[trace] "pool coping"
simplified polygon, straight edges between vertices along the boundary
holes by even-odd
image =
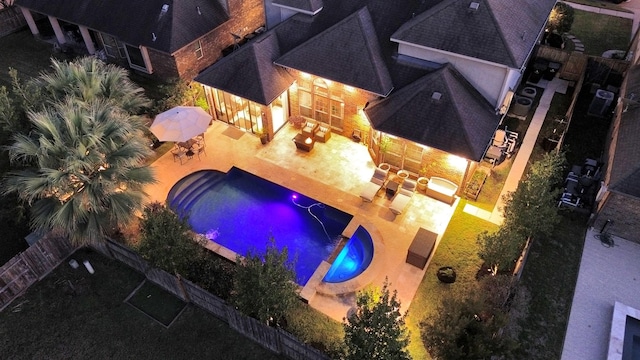
[[[383,267],[379,264],[384,264],[386,260],[385,251],[385,247],[382,240],[382,235],[374,225],[360,216],[355,215],[343,232],[342,235],[348,238],[352,237],[357,228],[361,226],[368,232],[371,237],[373,244],[373,254],[371,262],[367,268],[360,274],[353,278],[342,282],[334,283],[329,283],[322,281],[332,264],[326,261],[322,261],[313,274],[302,289],[300,295],[306,302],[310,302],[317,293],[324,295],[336,296],[355,292],[362,289],[376,279]]]
[[[640,310],[634,308],[617,301],[616,301],[614,305],[609,345],[608,348],[607,360],[621,360],[623,356],[626,324],[627,317],[631,317],[640,320]]]

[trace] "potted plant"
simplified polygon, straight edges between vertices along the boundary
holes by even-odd
[[[257,130],[256,129],[255,133],[260,139],[261,143],[264,145],[268,143],[268,134],[264,131],[265,130],[261,128]]]
[[[417,187],[418,191],[426,192],[427,187],[429,180],[426,176],[427,172],[427,165],[425,165],[420,169],[419,174],[419,176],[417,180]]]
[[[446,283],[453,283],[456,281],[456,277],[457,275],[455,271],[452,267],[448,266],[444,266],[444,267],[439,268],[437,272],[437,277],[441,282]]]

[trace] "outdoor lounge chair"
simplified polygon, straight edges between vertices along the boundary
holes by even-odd
[[[417,187],[416,181],[408,179],[406,179],[402,184],[401,188],[399,189],[390,205],[390,209],[394,214],[398,215],[402,214],[402,213],[407,206],[415,192]]]
[[[302,134],[303,134],[309,137],[313,138],[317,131],[318,131],[319,125],[317,122],[309,120],[308,119],[302,128]]]
[[[376,168],[372,177],[369,182],[365,184],[365,186],[360,195],[364,202],[372,202],[377,193],[384,185],[388,175],[388,170],[384,170],[379,168]]]
[[[319,126],[318,130],[315,134],[314,138],[316,141],[325,143],[326,142],[330,139],[331,135],[331,129],[327,126]]]

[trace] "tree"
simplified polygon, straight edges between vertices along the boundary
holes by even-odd
[[[150,102],[144,95],[144,90],[130,80],[125,69],[112,64],[107,64],[94,57],[84,57],[71,62],[64,62],[52,59],[51,71],[43,74],[34,80],[35,84],[42,88],[46,99],[53,104],[58,103],[68,98],[87,104],[98,100],[105,101],[129,114],[138,114],[144,107],[149,106]]]
[[[526,315],[526,309],[528,305],[528,298],[525,293],[516,287],[510,276],[499,275],[495,276],[484,277],[479,284],[465,290],[465,294],[449,294],[445,296],[435,312],[421,322],[422,339],[430,354],[435,358],[446,360],[508,358],[518,346],[518,324]]]
[[[16,193],[21,200],[30,205],[32,229],[44,232],[58,230],[78,245],[102,241],[113,228],[127,223],[136,210],[141,209],[145,196],[142,188],[155,180],[149,167],[143,164],[145,158],[151,151],[143,140],[141,124],[134,118],[102,101],[90,105],[74,104],[70,99],[63,103],[38,113],[31,113],[29,119],[34,128],[30,135],[17,134],[9,148],[11,162],[27,168],[9,171],[5,183],[5,193]]]
[[[409,334],[406,328],[405,321],[406,314],[400,314],[400,303],[397,299],[397,290],[391,296],[386,279],[383,287],[378,295],[375,291],[367,290],[358,293],[356,299],[356,311],[347,317],[343,326],[345,330],[346,359],[352,360],[367,359],[376,360],[389,359],[398,360],[411,358],[406,349],[409,343]]]
[[[563,34],[570,31],[574,20],[574,10],[571,6],[564,2],[557,2],[554,7],[551,13],[547,23],[547,32],[554,33]]]
[[[564,154],[549,153],[540,160],[533,164],[526,179],[522,180],[515,191],[504,196],[505,205],[503,211],[504,222],[496,233],[491,234],[484,232],[478,235],[477,242],[480,248],[479,255],[492,269],[494,275],[497,273],[499,266],[509,266],[518,258],[528,238],[540,234],[549,235],[559,220],[556,203],[559,192],[555,187],[559,181],[564,159]]]
[[[527,237],[539,234],[550,235],[560,219],[557,210],[557,201],[560,191],[557,187],[561,180],[561,174],[565,161],[564,154],[552,152],[544,155],[542,159],[533,164],[526,179],[521,181],[515,192],[508,193],[504,199],[503,215],[505,220],[502,226],[511,228]]]
[[[202,245],[196,241],[191,233],[190,227],[185,219],[182,219],[174,212],[157,201],[146,206],[140,226],[140,242],[137,250],[145,260],[149,261],[151,265],[177,275],[186,275],[189,271],[191,262],[200,256]]]
[[[265,323],[272,325],[279,325],[287,313],[297,301],[297,285],[295,281],[296,277],[293,262],[288,260],[288,250],[285,246],[281,251],[276,247],[275,240],[271,237],[265,253],[261,255],[252,250],[248,251],[244,259],[238,257],[236,262],[238,266],[236,272],[231,300],[238,310]]]
[[[206,290],[224,299],[229,298],[233,284],[233,276],[235,267],[233,263],[219,257],[204,247],[207,239],[193,233],[187,221],[179,217],[175,212],[157,201],[146,206],[140,226],[140,240],[137,250],[151,265],[187,279],[197,284]]]

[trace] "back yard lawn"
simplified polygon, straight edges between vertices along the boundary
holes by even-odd
[[[30,288],[25,295],[17,299],[8,307],[0,313],[0,353],[3,359],[193,359],[284,359],[261,347],[229,328],[227,324],[195,306],[189,304],[170,327],[166,328],[125,301],[126,297],[145,279],[142,275],[115,260],[110,260],[96,253],[85,250],[79,250],[71,257],[80,262],[85,259],[89,259],[96,272],[91,276],[82,265],[74,270],[65,261],[43,280]]]
[[[575,10],[574,22],[569,33],[575,36],[584,44],[585,50],[585,54],[597,56],[601,56],[606,50],[626,50],[631,40],[632,20],[613,16],[605,15],[579,10]]]

